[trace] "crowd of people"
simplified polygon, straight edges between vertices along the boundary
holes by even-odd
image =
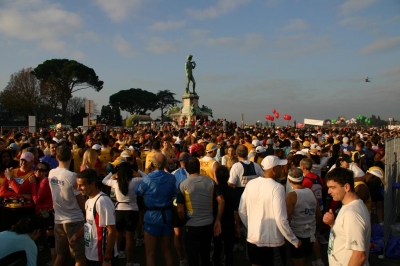
[[[160,244],[164,265],[216,265],[234,265],[233,253],[246,249],[246,256],[252,265],[286,265],[286,245],[290,246],[290,257],[293,265],[368,265],[369,245],[371,230],[371,214],[375,214],[377,222],[383,225],[383,194],[385,163],[385,139],[399,135],[397,131],[384,128],[329,128],[313,127],[302,129],[290,127],[239,127],[224,120],[220,123],[208,123],[189,125],[167,124],[161,128],[156,129],[148,125],[139,125],[134,128],[102,131],[75,129],[42,130],[32,133],[18,133],[3,129],[0,141],[0,265],[7,265],[24,258],[28,265],[36,265],[38,253],[37,238],[45,235],[52,258],[48,265],[63,265],[69,255],[75,260],[75,265],[120,265],[120,259],[126,259],[126,265],[139,265],[133,255],[134,246],[145,245],[146,266],[156,265],[157,248]],[[320,245],[328,245],[328,261],[324,261]],[[241,245],[240,237],[245,237],[246,245]],[[323,236],[330,230],[328,242]]]

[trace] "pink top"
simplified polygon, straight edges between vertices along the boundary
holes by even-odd
[[[30,189],[35,206],[36,213],[40,213],[40,210],[49,210],[53,209],[52,193],[51,193],[48,177],[44,178],[39,182],[34,183],[30,183]]]

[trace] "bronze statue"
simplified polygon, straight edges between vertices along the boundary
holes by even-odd
[[[188,55],[187,58],[187,60],[185,64],[185,68],[187,80],[186,87],[186,93],[190,93],[189,88],[190,81],[192,81],[193,94],[196,94],[195,89],[195,87],[196,83],[192,73],[192,70],[195,69],[196,65],[197,64],[193,61],[191,61],[193,57],[192,55]]]

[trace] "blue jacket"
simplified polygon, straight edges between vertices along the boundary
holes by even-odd
[[[164,171],[160,170],[156,170],[145,177],[142,182],[135,189],[136,195],[141,196],[145,196],[144,202],[148,210],[146,212],[144,218],[144,223],[146,224],[160,226],[172,226],[172,211],[173,197],[177,193],[175,176]],[[164,218],[163,220],[162,213],[164,212]]]

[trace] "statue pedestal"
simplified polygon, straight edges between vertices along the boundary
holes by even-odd
[[[199,98],[199,97],[196,93],[192,93],[190,92],[188,93],[184,93],[182,96],[182,106],[181,111],[176,113],[170,114],[171,118],[179,123],[183,119],[187,121],[187,125],[190,124],[189,120],[190,121],[198,119],[207,118],[211,115],[209,112],[200,109],[198,104]]]

